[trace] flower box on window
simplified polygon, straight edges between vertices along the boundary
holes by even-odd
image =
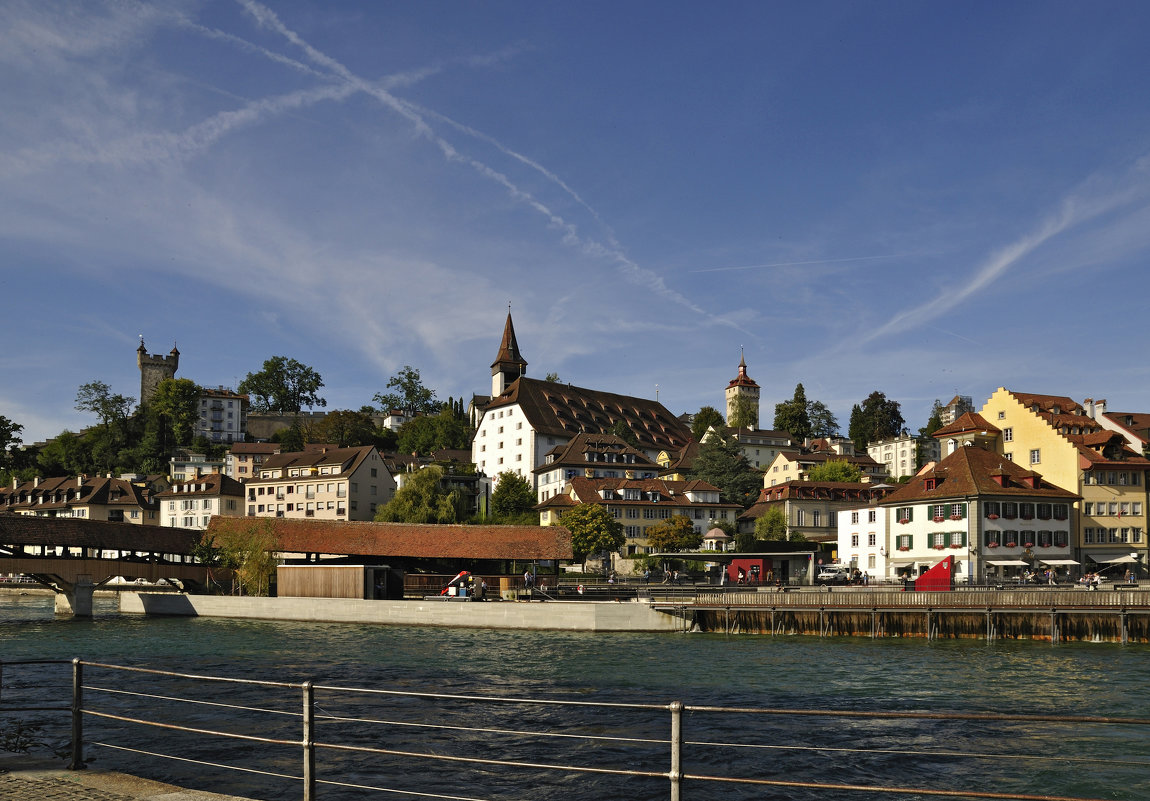
[[[1017,547],[1017,543],[1012,541],[1010,542],[1006,542],[1004,546],[1005,547],[1014,548],[1012,547]]]
[[[995,520],[999,519],[999,515],[994,513],[992,513],[987,516],[989,520]]]
[[[901,524],[907,524],[910,522],[909,518],[902,518],[897,521]]]
[[[933,519],[934,522],[939,523],[943,522],[945,518],[942,516],[935,516]]]
[[[939,544],[932,546],[935,550],[943,550],[947,547],[946,546],[942,544]]]
[[[902,552],[908,551],[910,550],[909,546],[899,546],[898,549],[900,551],[904,551]]]
[[[958,521],[962,519],[962,516],[959,514],[951,514],[950,519],[954,521]]]
[[[1025,542],[1023,547],[1029,548],[1033,547],[1035,543],[1031,542]]]
[[[999,543],[995,542],[990,542],[986,544],[987,549],[988,548],[995,548],[999,547]]]

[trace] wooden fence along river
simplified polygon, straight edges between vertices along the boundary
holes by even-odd
[[[748,592],[697,592],[692,602],[656,601],[656,605],[669,611],[676,609],[698,629],[716,632],[770,634],[810,634],[832,636],[1017,639],[1073,641],[1150,642],[1150,592],[1119,586],[1112,590],[1046,589],[973,590],[948,592],[906,592],[882,590],[807,592],[752,591]]]

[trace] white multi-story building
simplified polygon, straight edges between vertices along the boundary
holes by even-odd
[[[555,448],[569,442],[578,434],[607,434],[621,424],[626,425],[638,443],[638,450],[653,462],[661,451],[679,451],[690,438],[689,428],[657,401],[613,394],[557,382],[526,378],[526,363],[519,351],[509,313],[500,349],[492,368],[492,398],[478,413],[477,431],[472,443],[472,459],[481,473],[494,477],[503,472],[511,472],[533,482],[536,468],[544,463],[544,456]]]
[[[914,475],[919,467],[930,462],[937,461],[941,458],[941,450],[939,441],[932,437],[919,438],[904,432],[902,435],[868,444],[867,453],[873,460],[885,465],[888,475],[894,479]]]
[[[867,505],[841,510],[838,514],[838,545],[837,552],[839,561],[875,580],[888,578],[889,538],[891,509],[872,503]]]
[[[201,530],[206,530],[213,515],[240,517],[244,515],[244,486],[239,482],[219,473],[212,473],[188,480],[174,483],[171,488],[156,495],[161,515],[161,525],[165,526]]]
[[[223,387],[212,389],[202,388],[198,402],[198,416],[193,436],[206,438],[213,443],[243,442],[246,436],[247,416],[249,401],[247,395],[241,395]]]

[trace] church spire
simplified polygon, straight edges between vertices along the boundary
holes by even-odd
[[[506,322],[499,350],[495,360],[491,366],[492,372],[492,397],[498,396],[512,383],[520,377],[525,375],[527,363],[520,353],[515,334],[511,313],[511,307],[509,302]]]

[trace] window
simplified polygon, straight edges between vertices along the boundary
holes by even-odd
[[[1029,520],[1033,519],[1035,514],[1034,509],[1034,503],[1023,502],[1018,504],[1019,512],[1019,518],[1025,520]]]
[[[946,546],[948,535],[944,532],[934,532],[929,535],[929,545],[933,548],[941,548]]]
[[[1108,529],[1110,543],[1118,543],[1118,531],[1116,527]]]
[[[913,544],[913,539],[912,535],[907,534],[905,535],[900,535],[896,536],[896,546],[899,551],[909,551]]]
[[[853,524],[857,524],[859,521],[859,513],[856,511],[852,511],[850,514],[850,522]]]
[[[1036,512],[1038,520],[1051,520],[1053,515],[1052,505],[1048,503],[1038,503],[1036,506]]]
[[[901,523],[910,523],[913,519],[913,507],[904,507],[896,510],[896,519]]]
[[[803,509],[796,509],[796,525],[802,526],[805,522],[805,514]]]
[[[856,534],[851,534],[851,548],[857,548],[859,543],[859,536]]]
[[[1089,516],[1093,516],[1094,512],[1094,504],[1091,502],[1084,502],[1084,515]]]
[[[877,544],[877,535],[874,533],[868,533],[868,546],[873,547]]]
[[[812,510],[812,526],[817,527],[821,525],[821,510]]]
[[[1003,442],[1013,442],[1013,431],[1012,427],[1008,427],[1003,429]]]
[[[1001,419],[1000,420],[1005,418],[1005,412],[1001,410],[997,412],[997,419]]]
[[[1037,543],[1038,547],[1051,547],[1053,544],[1053,532],[1048,530],[1039,530],[1037,533]]]
[[[1142,543],[1142,528],[1138,527],[1133,527],[1131,530],[1132,542],[1137,543]]]
[[[984,533],[984,543],[987,547],[994,548],[998,547],[1002,544],[1001,531],[995,530],[986,530]]]
[[[996,519],[1000,514],[1000,503],[989,501],[984,503],[984,508],[985,516],[989,519]]]
[[[1031,449],[1029,453],[1029,461],[1032,465],[1036,464],[1040,464],[1041,460],[1040,453],[1040,449]]]
[[[1083,529],[1083,544],[1091,544],[1095,542],[1095,528],[1091,527],[1087,527]]]
[[[1055,504],[1053,507],[1053,517],[1055,520],[1064,521],[1068,519],[1068,513],[1069,507],[1065,504]]]
[[[876,522],[877,518],[877,512],[874,510],[868,510],[868,523],[872,523]]]
[[[966,546],[966,534],[962,531],[957,531],[949,533],[949,546],[956,548]]]

